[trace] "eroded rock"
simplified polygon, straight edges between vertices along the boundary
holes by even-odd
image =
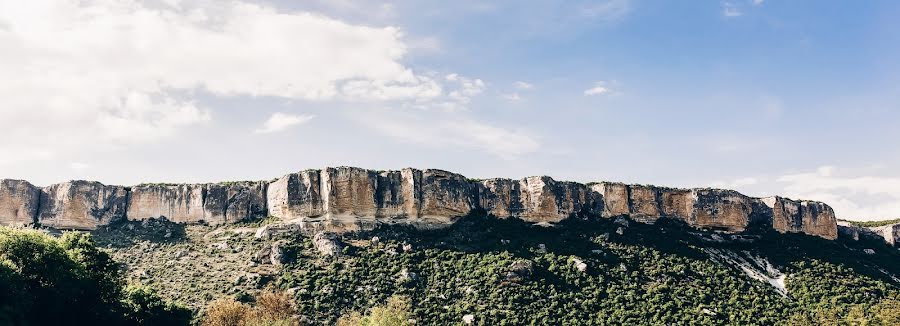
[[[0,181],[0,225],[11,226],[22,226],[34,224],[37,218],[41,193],[39,188],[26,181],[4,179]]]
[[[64,183],[52,185],[42,189],[38,219],[38,223],[43,226],[62,229],[92,230],[102,225],[107,225],[114,221],[125,219],[128,200],[128,192],[124,187],[116,186],[107,186],[98,182],[80,181],[71,181]]]
[[[315,235],[313,239],[315,247],[320,254],[324,256],[336,256],[340,255],[343,246],[338,239],[338,237],[336,234],[328,232],[320,232]]]

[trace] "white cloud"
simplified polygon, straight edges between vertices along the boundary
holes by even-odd
[[[294,115],[278,112],[271,115],[269,119],[265,122],[261,128],[254,131],[257,133],[270,133],[283,131],[290,127],[308,122],[316,116],[308,114],[300,115]]]
[[[741,16],[744,14],[743,13],[737,6],[730,2],[723,2],[722,5],[722,15],[726,17],[736,17]]]
[[[610,90],[607,86],[607,83],[603,81],[598,81],[600,82],[596,82],[594,86],[586,90],[582,93],[586,96],[602,95],[610,92]]]
[[[392,27],[378,28],[353,25],[312,13],[281,11],[272,7],[240,1],[214,1],[194,0],[155,2],[128,0],[95,0],[73,1],[34,0],[25,2],[0,2],[0,75],[7,76],[0,80],[0,128],[3,138],[18,141],[0,143],[1,163],[53,157],[62,152],[114,147],[152,141],[171,136],[181,129],[211,121],[212,112],[198,103],[200,93],[221,97],[244,96],[271,96],[298,100],[411,101],[422,103],[441,101],[443,81],[415,73],[400,61],[408,51],[401,30]],[[466,85],[450,100],[464,103],[484,83],[473,79],[473,86]]]
[[[535,87],[531,84],[523,81],[517,81],[513,84],[515,88],[522,90],[530,90],[534,88]]]
[[[751,0],[751,2],[754,6],[758,6],[763,4],[764,2],[764,0]]]
[[[473,150],[485,153],[504,159],[514,159],[522,155],[535,152],[540,148],[540,143],[536,138],[526,131],[517,129],[508,129],[491,125],[482,121],[455,114],[433,112],[428,114],[420,111],[405,112],[394,110],[383,110],[379,112],[369,111],[356,112],[349,116],[361,125],[403,142],[417,144],[434,148],[444,148],[448,147],[465,150]],[[430,114],[441,114],[437,117]]]
[[[445,85],[448,90],[445,96],[439,94],[433,97],[419,99],[408,104],[408,106],[421,109],[436,108],[448,111],[455,111],[467,109],[473,98],[483,93],[487,86],[485,82],[480,79],[465,77],[454,73],[444,76]]]
[[[853,171],[838,168],[831,166],[823,166],[814,171],[790,174],[779,177],[776,181],[782,185],[786,196],[794,198],[818,200],[825,202],[834,208],[839,218],[856,219],[883,219],[900,217],[900,178],[879,176],[853,175]]]

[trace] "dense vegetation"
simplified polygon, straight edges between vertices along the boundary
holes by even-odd
[[[883,226],[900,223],[900,218],[895,219],[876,221],[860,221],[840,220],[846,222],[852,225],[860,227],[878,227]]]
[[[0,228],[0,325],[59,325],[70,324],[74,321],[87,325],[136,325],[161,324],[174,325],[189,323],[191,316],[191,311],[164,302],[150,289],[139,286],[126,286],[119,267],[107,254],[96,247],[89,235],[78,233],[68,233],[57,239],[37,231],[28,231]]]
[[[867,312],[900,299],[897,283],[882,271],[899,272],[896,250],[880,245],[874,255],[865,255],[838,242],[804,236],[767,234],[752,243],[716,243],[678,225],[645,225],[632,223],[628,228],[608,221],[568,222],[557,228],[540,228],[517,221],[471,217],[445,230],[423,231],[394,227],[348,237],[353,246],[346,248],[344,257],[325,264],[311,256],[299,258],[277,282],[278,286],[292,289],[299,303],[300,312],[314,320],[331,322],[348,310],[360,311],[397,294],[409,297],[414,317],[425,324],[460,324],[464,315],[473,315],[477,324],[491,325],[654,324],[715,324],[768,325],[803,319],[794,315],[816,318],[828,309],[841,318],[855,309]],[[767,284],[747,278],[739,269],[712,262],[701,249],[713,247],[736,252],[750,252],[765,257],[791,275],[787,279],[789,297],[784,297]],[[578,260],[588,266],[584,272],[575,267]],[[404,245],[413,249],[405,252]]]
[[[443,230],[419,230],[402,226],[382,226],[372,231],[345,234],[340,240],[345,247],[337,258],[319,254],[311,238],[292,231],[257,238],[257,229],[272,221],[220,226],[182,226],[160,221],[116,225],[93,233],[101,251],[87,235],[72,233],[55,239],[39,233],[4,230],[0,235],[0,324],[51,324],[72,316],[98,324],[183,324],[190,317],[185,310],[164,303],[158,297],[183,303],[195,311],[195,322],[208,325],[288,325],[292,324],[403,325],[412,320],[421,325],[455,325],[468,320],[477,325],[594,325],[617,324],[788,325],[847,324],[900,325],[900,258],[897,250],[877,241],[848,242],[774,233],[724,236],[701,232],[668,220],[650,226],[625,219],[570,219],[556,227],[533,226],[515,219],[502,220],[474,214]],[[749,278],[742,269],[722,257],[730,255],[743,258],[747,269],[765,270],[768,263],[783,274],[786,296],[770,284]],[[127,282],[146,284],[160,290],[158,294],[143,287],[124,287]],[[278,246],[278,260],[266,251]],[[126,266],[121,269],[105,252]]]

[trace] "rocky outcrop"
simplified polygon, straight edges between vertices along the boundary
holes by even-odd
[[[42,226],[64,229],[91,230],[101,225],[106,225],[111,222],[125,218],[128,201],[128,192],[126,188],[119,186],[107,186],[97,182],[79,181],[72,181],[46,187],[41,190],[41,195],[39,211],[37,222]]]
[[[781,197],[776,197],[761,198],[762,202],[772,210],[771,220],[772,226],[776,231],[784,233],[804,233],[817,235],[829,239],[836,239],[838,235],[837,221],[833,210],[828,206],[823,203],[810,201],[796,201]]]
[[[884,226],[868,228],[872,231],[882,238],[883,238],[885,242],[893,246],[897,246],[900,245],[900,223],[896,223],[898,224],[893,224]]]
[[[601,195],[593,191],[583,184],[571,182],[561,182],[546,176],[542,177],[531,177],[520,180],[499,179],[482,180],[478,186],[479,191],[480,207],[485,209],[489,214],[503,218],[508,217],[518,218],[533,223],[556,223],[578,214],[601,214],[603,205]]]
[[[212,224],[231,223],[250,218],[266,215],[266,184],[261,182],[241,182],[239,183],[206,184],[162,185],[140,185],[131,189],[131,198],[129,203],[127,215],[129,220],[141,220],[164,217],[171,221],[178,223],[195,223],[204,222]]]
[[[697,189],[692,192],[695,199],[694,206],[694,213],[687,221],[689,225],[705,228],[735,232],[741,232],[747,229],[750,224],[750,215],[752,212],[752,202],[750,198],[735,191],[715,189]]]
[[[780,197],[752,198],[731,190],[711,189],[680,189],[606,182],[592,184],[558,181],[546,176],[530,177],[518,180],[504,179],[470,180],[461,175],[442,170],[409,168],[396,171],[375,171],[352,167],[335,167],[289,174],[271,182],[252,182],[168,185],[161,184],[141,185],[130,188],[103,185],[95,182],[76,181],[38,189],[23,181],[3,180],[0,189],[0,224],[6,225],[35,223],[58,228],[91,229],[118,219],[143,220],[162,217],[177,223],[229,223],[262,216],[273,216],[312,233],[321,231],[338,232],[371,228],[378,223],[405,223],[423,227],[438,227],[447,225],[475,210],[482,210],[498,218],[517,218],[531,223],[552,224],[574,217],[632,218],[641,222],[652,223],[660,219],[680,220],[693,227],[728,232],[742,232],[755,227],[813,235],[834,240],[838,234],[834,212],[826,205],[818,202],[796,201]]]
[[[4,179],[0,181],[0,225],[11,226],[21,226],[35,224],[38,212],[40,197],[40,189],[25,181]]]
[[[896,247],[900,245],[900,223],[897,223],[883,226],[873,227],[865,227],[857,226],[845,221],[838,221],[837,230],[838,228],[838,236],[843,239],[855,241],[866,240],[872,240],[883,241],[888,244]]]

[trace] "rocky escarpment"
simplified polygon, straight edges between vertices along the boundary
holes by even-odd
[[[19,180],[0,180],[0,225],[13,226],[26,225],[33,224],[38,211],[40,200],[40,189],[25,181]]]
[[[212,224],[235,222],[249,217],[262,216],[266,215],[266,192],[267,182],[239,182],[238,183],[216,184],[151,185],[139,185],[131,189],[127,215],[129,220],[143,220],[151,218],[164,217],[172,221],[180,223],[195,223],[204,222]]]
[[[62,229],[93,229],[101,225],[106,225],[113,221],[125,218],[128,201],[128,192],[126,188],[118,186],[107,186],[97,182],[77,181],[52,185],[41,190],[40,205],[37,221],[40,225]]]
[[[408,168],[397,171],[376,171],[350,167],[337,167],[291,173],[271,182],[246,182],[213,184],[141,185],[133,187],[107,186],[96,182],[76,181],[39,188],[22,181],[3,180],[0,190],[0,224],[31,224],[70,229],[92,229],[119,219],[138,220],[161,217],[180,223],[230,223],[249,218],[272,216],[316,230],[340,231],[371,227],[376,223],[406,223],[424,227],[435,227],[449,224],[475,210],[482,210],[498,218],[517,218],[532,223],[553,224],[575,216],[608,218],[626,216],[649,224],[661,219],[675,219],[697,228],[729,232],[741,232],[754,228],[812,235],[835,240],[838,232],[834,211],[822,202],[796,201],[780,197],[752,198],[731,190],[711,189],[680,189],[606,182],[590,184],[558,181],[546,176],[511,179],[470,180],[459,174],[433,169],[420,170]]]
[[[838,226],[839,236],[846,239],[855,241],[864,240],[876,240],[883,241],[888,244],[894,246],[900,245],[900,223],[896,223],[882,226],[872,227],[865,227],[853,225],[845,221],[839,221]]]

